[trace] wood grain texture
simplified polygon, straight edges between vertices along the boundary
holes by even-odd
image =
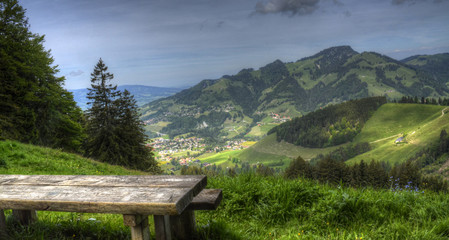
[[[154,215],[155,232],[156,240],[171,240],[172,238],[172,231],[170,221],[170,217],[167,215]]]
[[[192,239],[196,239],[196,231],[195,233],[196,225],[195,216],[194,211],[186,210],[180,215],[177,215],[169,216],[170,220],[172,235],[175,239],[184,240]]]
[[[37,213],[36,210],[17,210],[13,209],[12,211],[12,215],[15,220],[16,221],[21,222],[19,223],[25,226],[33,223],[37,221],[38,219]]]
[[[195,196],[191,203],[189,205],[187,209],[188,210],[213,210],[217,209],[217,208],[221,202],[222,198],[222,190],[220,189],[204,189],[196,196]]]
[[[150,234],[148,220],[148,216],[146,215],[124,215],[124,221],[125,225],[130,226],[131,230],[131,239],[134,240],[150,240]]]
[[[101,213],[135,214],[148,215],[178,215],[186,208],[193,198],[197,194],[206,186],[207,180],[205,176],[97,176],[43,175],[0,175],[0,209],[17,209],[21,210],[32,209],[38,210]]]

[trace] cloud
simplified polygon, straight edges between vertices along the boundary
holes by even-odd
[[[405,3],[409,3],[409,5],[413,5],[419,2],[427,2],[427,0],[392,0],[392,4],[395,5],[400,5]],[[442,0],[434,0],[431,2],[436,3],[440,3],[444,1]]]
[[[319,0],[269,0],[268,2],[264,3],[260,1],[256,4],[255,8],[255,12],[260,14],[279,13],[288,13],[292,15],[301,15],[310,14],[317,10],[318,6]]]
[[[71,71],[69,74],[69,75],[74,77],[82,75],[84,72],[85,71],[79,70],[75,71]]]

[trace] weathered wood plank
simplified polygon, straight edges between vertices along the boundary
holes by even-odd
[[[171,228],[170,219],[168,215],[154,215],[154,222],[155,226],[156,240],[171,240],[172,238],[172,232]]]
[[[23,225],[28,225],[38,220],[37,214],[36,210],[19,210],[13,209],[12,211],[12,215],[15,220],[19,222]]]
[[[124,219],[124,224],[131,227],[131,234],[132,240],[150,240],[150,234],[148,220],[148,215],[123,215]]]
[[[103,213],[136,214],[146,214],[151,215],[155,214],[174,215],[181,213],[187,206],[193,198],[192,190],[187,188],[156,188],[134,187],[106,187],[62,186],[0,185],[0,209],[17,209],[22,210],[31,209],[51,211],[63,211],[80,212]]]
[[[99,186],[122,187],[138,187],[161,188],[200,188],[201,191],[207,184],[207,180],[206,176],[192,176],[188,175],[178,176],[156,175],[141,175],[113,176],[91,175],[0,175],[0,185],[23,185],[46,186],[44,185],[53,186]],[[195,196],[198,192],[194,192]]]
[[[217,209],[217,208],[221,202],[222,198],[222,190],[220,189],[203,189],[198,195],[193,198],[192,202],[191,202],[186,210],[213,210]]]
[[[196,234],[195,230],[196,226],[195,217],[194,211],[186,210],[179,215],[176,215],[170,216],[170,221],[172,233],[172,235],[175,239],[182,240],[195,239],[195,234]]]

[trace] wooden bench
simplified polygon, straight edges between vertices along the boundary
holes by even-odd
[[[207,176],[98,176],[38,175],[0,175],[0,209],[13,209],[13,215],[24,224],[29,224],[37,219],[36,210],[45,211],[57,211],[95,213],[108,213],[123,214],[124,224],[131,227],[132,239],[150,239],[148,220],[148,215],[154,215],[156,239],[170,239],[174,237],[178,239],[191,239],[195,228],[194,210],[212,210],[217,208],[222,198],[222,190],[212,189],[204,189],[207,183]],[[5,221],[3,212],[0,216],[0,238],[5,232]]]

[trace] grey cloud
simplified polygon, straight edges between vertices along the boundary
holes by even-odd
[[[435,0],[431,1],[423,0],[392,0],[392,4],[395,5],[400,5],[406,3],[408,3],[410,5],[417,4],[415,3],[422,2],[427,2],[440,3],[444,1],[447,1],[445,0]]]
[[[256,3],[255,12],[262,14],[277,13],[288,13],[292,15],[303,15],[312,13],[319,8],[318,7],[319,0],[269,0],[268,2],[264,3],[260,1]]]
[[[69,74],[69,75],[74,77],[82,75],[84,72],[82,70],[79,70],[75,71],[71,71]]]

